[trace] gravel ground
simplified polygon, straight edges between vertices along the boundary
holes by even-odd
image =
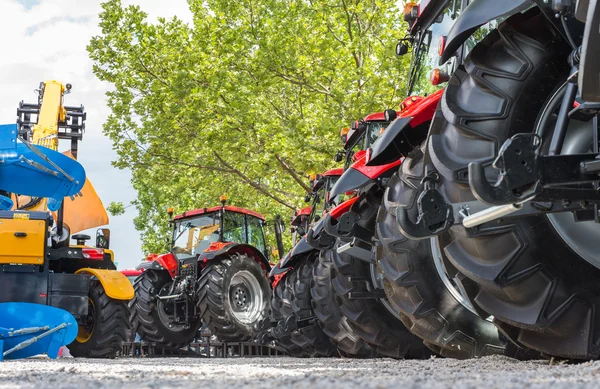
[[[478,360],[463,361],[435,358],[423,361],[397,361],[389,359],[369,360],[335,359],[297,359],[285,357],[268,358],[195,359],[189,358],[126,359],[110,360],[64,359],[55,360],[33,359],[0,363],[0,389],[27,387],[38,388],[178,388],[284,388],[426,388],[430,389],[445,388],[549,388],[557,389],[598,388],[600,381],[600,362],[549,365],[548,361],[519,362],[505,357],[488,357]]]

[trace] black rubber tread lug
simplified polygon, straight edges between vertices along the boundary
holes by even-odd
[[[339,351],[346,357],[369,358],[376,356],[373,349],[358,335],[348,323],[340,308],[341,303],[333,288],[332,280],[335,276],[331,263],[327,261],[325,256],[321,254],[319,262],[313,268],[313,285],[311,289],[312,301],[312,307],[322,329]]]
[[[284,317],[289,317],[292,313],[286,309],[283,303],[283,297],[285,286],[285,281],[283,278],[274,288],[271,301],[270,318],[272,322],[283,322]],[[291,336],[287,335],[288,336],[277,337],[274,341],[276,346],[288,355],[294,357],[307,357],[308,355],[304,354],[302,349],[292,342]]]
[[[322,356],[329,357],[335,355],[337,350],[327,335],[323,331],[315,317],[312,305],[312,301],[311,290],[313,278],[313,269],[318,261],[318,257],[311,255],[307,260],[295,267],[296,276],[294,279],[294,283],[288,286],[293,289],[292,311],[298,320],[315,319],[312,323],[308,325],[302,326],[292,334],[292,341],[303,349],[312,351],[311,357]]]

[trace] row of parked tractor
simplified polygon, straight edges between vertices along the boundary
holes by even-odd
[[[594,359],[600,355],[600,327],[596,322],[600,309],[600,255],[595,244],[600,240],[599,153],[598,121],[600,89],[597,55],[599,12],[596,2],[560,0],[547,1],[426,0],[407,4],[403,13],[410,30],[397,46],[397,55],[411,54],[407,96],[397,110],[388,109],[356,121],[341,133],[344,149],[335,156],[345,166],[311,177],[312,205],[296,213],[292,220],[294,247],[273,267],[260,227],[271,223],[281,235],[280,221],[269,222],[254,212],[225,205],[191,211],[174,218],[173,251],[141,265],[143,272],[135,281],[136,296],[131,306],[134,327],[142,339],[174,346],[188,344],[203,322],[223,341],[253,340],[277,346],[293,356],[331,356],[421,358],[435,355],[462,359],[500,353],[516,357],[550,356],[575,359]]]
[[[254,211],[229,205],[224,196],[218,206],[193,210],[169,217],[173,230],[171,252],[151,256],[137,267],[133,286],[116,269],[105,232],[98,235],[95,248],[86,246],[87,235],[73,235],[78,245],[69,245],[63,197],[77,195],[86,179],[81,167],[47,148],[46,139],[70,139],[75,158],[82,131],[83,109],[62,106],[62,96],[71,86],[57,89],[59,100],[49,98],[51,82],[42,85],[38,104],[20,106],[19,127],[0,127],[0,146],[11,150],[0,172],[0,240],[0,301],[34,302],[59,308],[73,315],[54,336],[76,322],[79,332],[69,347],[75,356],[115,357],[124,341],[137,334],[142,341],[177,349],[191,343],[204,326],[222,341],[253,341],[276,346],[292,356],[322,356],[424,358],[434,355],[461,359],[499,354],[522,358],[546,356],[582,360],[600,356],[600,258],[596,244],[600,239],[600,136],[598,126],[600,107],[600,7],[598,2],[583,0],[422,0],[419,4],[407,3],[403,15],[409,30],[396,46],[397,55],[411,55],[407,94],[400,107],[369,115],[341,131],[343,148],[334,158],[344,166],[311,177],[310,206],[299,211],[291,218],[293,247],[285,256],[281,237],[287,228],[279,217],[268,219]],[[0,315],[0,336],[55,331],[32,320],[39,315],[20,315],[31,327],[21,331],[7,330]],[[265,237],[266,227],[274,227],[278,256],[268,247]],[[43,125],[45,107],[52,107],[57,125]],[[33,196],[14,204],[11,192]],[[34,126],[30,114],[40,116]]]

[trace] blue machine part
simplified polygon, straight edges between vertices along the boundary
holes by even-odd
[[[65,196],[73,196],[81,191],[85,183],[86,176],[84,168],[75,160],[59,152],[40,146],[27,144],[17,139],[18,128],[16,124],[0,125],[0,189],[5,191],[28,196],[49,198],[48,208],[53,211],[58,209]]]
[[[9,210],[14,206],[13,200],[6,196],[0,195],[0,210]]]
[[[74,317],[67,311],[54,307],[36,304],[11,302],[9,303],[0,303],[0,362],[4,359],[16,359],[25,358],[41,354],[46,354],[52,358],[56,358],[61,347],[70,344],[76,338],[78,331],[78,326]]]

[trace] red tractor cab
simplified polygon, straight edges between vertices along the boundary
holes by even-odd
[[[221,206],[195,209],[176,216],[171,221],[173,228],[171,252],[157,256],[154,261],[143,262],[137,268],[144,271],[135,282],[136,300],[134,306],[134,324],[142,340],[152,341],[168,347],[183,347],[193,340],[203,321],[221,341],[245,341],[254,337],[256,324],[268,314],[268,306],[271,296],[269,253],[264,234],[265,218],[257,212],[243,208],[225,205],[226,200],[223,196]],[[279,252],[281,252],[281,221],[277,216],[274,223]]]
[[[341,140],[343,145],[343,149],[337,152],[334,159],[337,162],[344,162],[344,171],[348,168],[355,162],[360,159],[365,155],[366,151],[378,138],[384,131],[390,122],[390,116],[394,117],[399,113],[389,109],[390,112],[377,112],[367,116],[363,119],[353,122],[350,127],[343,128],[340,133]]]

